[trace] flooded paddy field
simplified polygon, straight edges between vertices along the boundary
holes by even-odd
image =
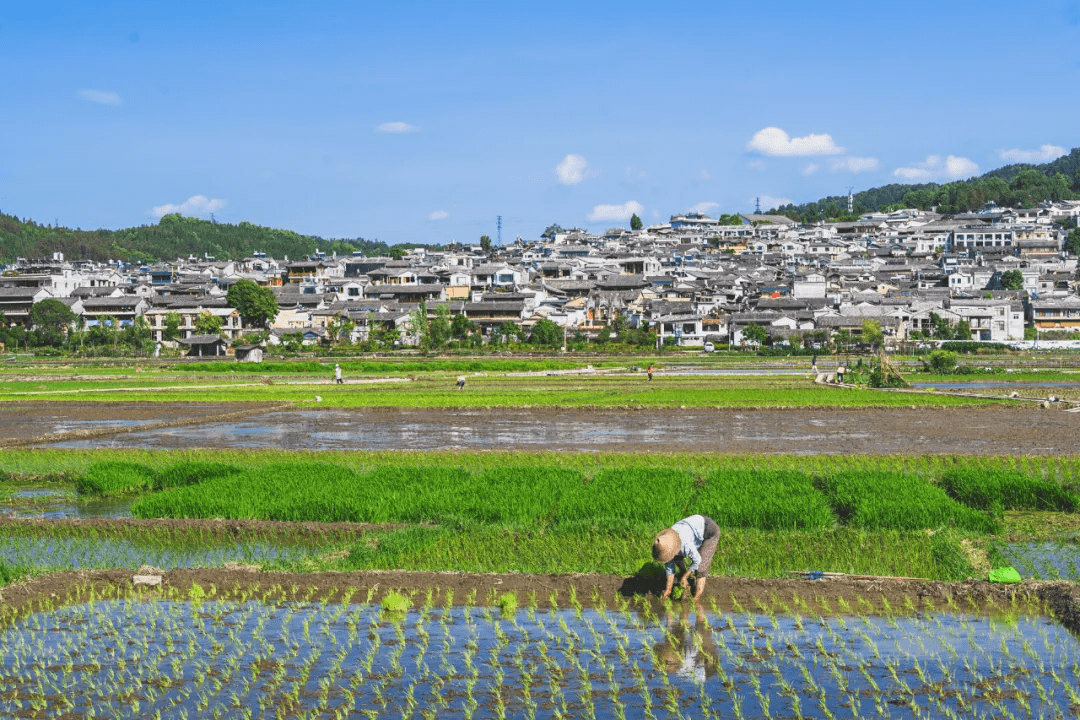
[[[237,406],[223,405],[203,414],[198,422],[141,431],[47,439],[41,446],[75,449],[106,448],[187,449],[200,448],[268,448],[318,450],[522,450],[846,454],[943,453],[994,455],[1023,454],[1073,454],[1077,416],[1055,408],[983,406],[950,407],[733,409],[729,408],[422,408],[339,408],[254,411],[242,418],[216,421],[214,417]],[[130,419],[123,407],[90,405],[63,405],[63,413],[91,424],[113,422],[113,412]],[[0,442],[33,444],[39,430],[28,421],[9,423],[0,415]],[[146,422],[169,421],[173,409],[150,405],[137,408],[136,418]]]
[[[6,589],[15,610],[0,615],[0,714],[23,717],[351,717],[720,717],[1065,717],[1080,709],[1080,641],[1048,614],[1067,588],[1057,585],[1019,591],[981,585],[717,580],[701,603],[663,603],[617,588],[618,578],[385,573],[297,575],[178,571],[164,574],[162,587],[134,590],[123,573],[58,574]]]

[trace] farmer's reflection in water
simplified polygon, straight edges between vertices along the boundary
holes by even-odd
[[[698,608],[688,609],[685,614],[673,612],[664,617],[665,639],[654,646],[654,652],[657,660],[667,672],[672,673],[683,679],[696,683],[703,683],[708,677],[716,675],[718,650],[703,609]]]

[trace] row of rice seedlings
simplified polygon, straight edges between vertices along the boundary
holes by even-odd
[[[835,523],[825,498],[815,489],[808,475],[792,471],[723,470],[712,473],[697,487],[691,474],[680,470],[634,468],[600,471],[588,483],[579,472],[555,468],[517,467],[471,473],[459,468],[387,467],[361,475],[336,465],[293,462],[238,474],[223,475],[138,499],[131,508],[136,517],[219,517],[242,519],[420,523],[424,522],[519,523],[540,522],[562,524],[616,519],[620,522],[666,524],[687,513],[708,513],[723,527],[752,527],[765,530],[825,528]],[[818,480],[842,522],[869,529],[917,529],[952,525],[980,532],[996,532],[995,521],[956,502],[940,489],[914,476],[866,469],[828,476]]]
[[[94,463],[113,461],[137,463],[157,473],[179,463],[220,463],[248,471],[288,462],[322,462],[363,473],[385,467],[458,467],[472,472],[509,467],[561,468],[579,471],[590,479],[600,471],[648,468],[683,470],[699,478],[719,470],[801,471],[816,475],[854,470],[902,471],[935,483],[948,471],[968,468],[1011,470],[1062,484],[1067,489],[1080,489],[1080,456],[1011,456],[902,455],[792,455],[788,454],[728,455],[709,453],[610,453],[421,451],[327,451],[317,452],[270,449],[164,450],[123,449],[72,450],[0,448],[0,481],[7,478],[68,477],[75,479],[86,474]]]
[[[1061,487],[1057,483],[1014,470],[1005,470],[994,468],[951,470],[942,476],[941,485],[951,496],[970,507],[999,514],[1006,510],[1028,510],[1074,512],[1080,507],[1080,496]]]
[[[192,461],[177,463],[157,471],[144,464],[128,461],[107,461],[93,463],[84,475],[77,479],[76,488],[79,493],[105,496],[150,490],[159,491],[168,488],[194,484],[210,479],[239,473],[240,469],[230,464],[200,461]]]
[[[939,487],[909,475],[880,472],[849,472],[824,477],[819,481],[841,521],[856,527],[871,529],[893,529],[910,530],[951,526],[978,532],[993,533],[1001,530],[998,522],[986,514],[960,504]]]
[[[821,529],[834,526],[836,518],[823,495],[814,488],[810,477],[804,473],[789,470],[775,471],[723,470],[715,472],[707,478],[703,487],[694,499],[694,507],[717,522],[720,527],[741,527],[765,530],[792,529]]]
[[[149,602],[82,596],[80,605],[58,608],[47,601],[40,612],[13,619],[0,609],[0,712],[47,718],[59,714],[156,717],[485,717],[769,717],[893,717],[899,707],[916,716],[1060,717],[1076,702],[1080,668],[1076,643],[1061,628],[1012,610],[1002,624],[966,615],[920,614],[917,600],[870,616],[871,603],[859,597],[853,608],[841,599],[822,612],[796,597],[793,605],[758,601],[753,608],[679,614],[616,597],[611,608],[594,596],[595,611],[583,610],[581,598],[529,595],[526,606],[515,612],[506,596],[479,599],[472,592],[458,608],[451,592],[386,593],[380,607],[348,590],[339,603],[326,603],[294,586],[283,604],[283,588],[247,589],[228,601],[218,600],[216,587],[170,588],[171,601]]]

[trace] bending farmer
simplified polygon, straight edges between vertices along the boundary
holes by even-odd
[[[672,590],[678,565],[685,566],[680,579],[680,585],[689,593],[689,576],[692,572],[696,574],[696,579],[693,597],[696,601],[701,596],[718,543],[719,527],[712,519],[702,515],[693,515],[678,522],[658,534],[653,543],[652,554],[655,561],[664,563],[666,575],[666,587],[661,597],[667,598]]]

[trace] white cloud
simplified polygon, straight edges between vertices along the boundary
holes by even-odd
[[[89,89],[83,89],[78,92],[79,97],[87,101],[99,104],[115,106],[120,105],[122,101],[121,97],[116,92],[108,92]]]
[[[928,181],[942,177],[953,180],[972,176],[979,171],[979,166],[968,158],[949,155],[943,161],[941,157],[936,155],[929,155],[923,163],[916,163],[909,167],[897,168],[892,175],[914,181]]]
[[[805,176],[813,175],[821,167],[817,164],[811,163],[806,166],[801,173]]]
[[[754,206],[758,201],[763,211],[790,204],[793,202],[790,198],[776,197],[764,195],[749,199],[750,206]]]
[[[581,182],[585,179],[588,168],[588,164],[583,156],[575,154],[568,154],[555,168],[556,174],[560,183],[567,185],[575,185]]]
[[[774,127],[767,127],[757,132],[746,145],[749,150],[772,156],[799,156],[843,154],[845,149],[836,145],[830,134],[812,134],[802,137],[791,138],[784,130]]]
[[[440,220],[445,218],[449,216],[448,212],[442,210],[438,210],[430,213],[429,220]]]
[[[159,218],[167,214],[178,213],[189,216],[202,215],[220,212],[226,205],[226,201],[219,199],[210,199],[203,195],[196,195],[190,197],[181,204],[168,203],[153,207],[150,212],[154,216]]]
[[[969,177],[975,174],[979,171],[979,165],[967,158],[949,155],[946,159],[945,170],[947,176],[954,179],[958,178]]]
[[[704,180],[708,180],[712,177],[710,173],[706,172],[708,171],[704,169],[702,169],[699,174],[700,179]]]
[[[1040,163],[1049,162],[1067,154],[1068,151],[1063,147],[1049,144],[1044,144],[1037,150],[1024,150],[1017,148],[1006,150],[1002,150],[999,152],[1001,159],[1015,163]]]
[[[696,213],[709,213],[714,209],[720,207],[720,204],[716,202],[704,201],[706,202],[700,202],[690,208],[689,207],[689,212]]]
[[[878,159],[871,157],[846,156],[841,158],[835,158],[830,160],[830,167],[831,171],[864,172],[878,169]]]
[[[620,205],[596,205],[588,216],[588,220],[596,222],[599,221],[625,221],[630,219],[633,214],[641,214],[644,210],[643,206],[639,203],[635,201],[629,201]]]
[[[376,132],[387,133],[408,133],[418,131],[417,127],[408,124],[404,122],[397,121],[384,123],[376,127]]]

